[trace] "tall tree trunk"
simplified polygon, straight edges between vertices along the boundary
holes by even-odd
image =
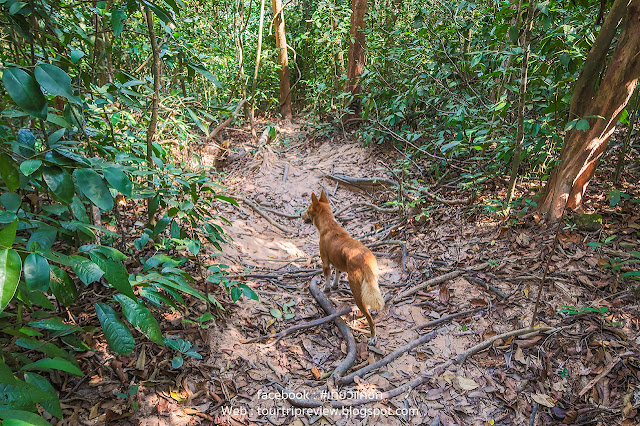
[[[350,108],[353,117],[360,115],[361,109],[361,103],[359,96],[362,90],[360,80],[363,70],[365,55],[365,46],[366,42],[365,31],[365,17],[367,9],[367,0],[352,0],[352,9],[350,33],[351,37],[349,45],[347,79],[345,91],[351,93],[353,99],[346,106]]]
[[[597,91],[593,94],[583,88],[594,87],[595,83],[587,85],[579,83],[586,71],[580,75],[573,97],[580,96],[585,105],[575,103],[576,109],[581,117],[600,115],[605,119],[588,118],[590,128],[584,132],[575,130],[567,134],[560,156],[560,163],[555,167],[545,188],[542,190],[538,210],[547,214],[551,220],[559,219],[565,206],[570,209],[574,209],[581,204],[583,195],[599,161],[607,147],[608,141],[615,129],[619,116],[631,98],[640,77],[640,0],[631,0],[626,10],[626,17],[609,64]],[[606,52],[610,45],[602,46],[597,43],[601,38],[599,34],[585,64],[585,69],[594,69],[595,65],[589,62],[595,60],[603,61],[607,57],[592,52]],[[625,3],[630,0],[617,0],[612,9],[610,16],[621,2]],[[612,18],[608,16],[602,29]]]
[[[152,12],[146,4],[144,7],[150,42],[152,50],[152,72],[154,79],[154,89],[152,97],[151,115],[147,130],[146,138],[147,158],[148,167],[152,168],[154,163],[152,159],[153,155],[153,138],[156,130],[158,115],[160,80],[160,65],[158,43],[155,35]],[[152,222],[152,211],[150,208],[151,199],[148,199],[148,204],[149,222]]]
[[[252,85],[252,96],[251,94],[252,102],[250,116],[250,120],[252,133],[255,139],[257,135],[255,128],[254,121],[254,116],[256,101],[255,97],[260,63],[261,57],[262,43],[262,39],[264,20],[264,14],[265,0],[261,0],[259,25],[258,40],[256,55],[256,59],[253,82]]]
[[[512,166],[510,179],[507,191],[507,196],[505,201],[507,213],[509,211],[511,201],[512,201],[523,149],[524,135],[524,121],[528,75],[528,64],[530,53],[530,43],[535,11],[535,0],[529,0],[529,4],[527,12],[527,18],[521,44],[523,51],[523,57],[521,67],[520,93],[517,114],[517,131],[514,152],[512,158]]]
[[[279,74],[280,84],[280,103],[281,113],[284,119],[288,120],[292,120],[292,114],[289,71],[289,65],[285,27],[282,0],[272,0],[272,6],[274,17],[276,45],[278,52],[278,62],[280,66]]]

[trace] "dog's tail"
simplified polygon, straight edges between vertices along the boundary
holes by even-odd
[[[377,270],[373,270],[370,268],[365,268],[363,281],[361,291],[362,301],[364,305],[369,307],[374,310],[381,310],[385,304],[378,283],[378,275]]]

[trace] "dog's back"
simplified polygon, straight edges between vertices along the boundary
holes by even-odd
[[[378,286],[378,267],[376,258],[366,246],[349,236],[348,232],[335,221],[328,202],[322,202],[322,195],[320,201],[312,204],[309,210],[309,215],[320,234],[320,249],[321,257],[326,256],[331,264],[339,270],[348,274],[349,283],[357,306],[363,311],[367,305],[376,310],[384,308],[384,300]]]

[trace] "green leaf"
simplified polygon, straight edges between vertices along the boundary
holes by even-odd
[[[121,294],[114,295],[114,299],[120,303],[122,307],[123,313],[128,322],[135,326],[149,338],[149,339],[158,344],[164,346],[161,330],[158,323],[149,309],[138,301]]]
[[[0,231],[0,247],[9,248],[14,244],[17,228],[18,220],[16,219],[10,223]]]
[[[174,22],[169,13],[163,9],[151,2],[146,0],[142,0],[142,2],[154,12],[154,14],[166,24],[170,22]]]
[[[16,291],[21,273],[22,265],[20,256],[14,249],[0,249],[0,312],[2,312],[11,301]]]
[[[5,426],[26,426],[30,425],[35,426],[51,426],[51,424],[39,415],[32,412],[19,410],[0,410],[0,418],[4,421],[1,423]]]
[[[171,364],[173,369],[180,369],[184,362],[183,357],[178,355],[173,358]]]
[[[22,204],[22,197],[16,193],[10,192],[6,192],[0,196],[0,202],[8,211],[13,212],[17,212]]]
[[[50,414],[62,420],[63,415],[59,399],[56,391],[48,380],[42,376],[32,372],[27,372],[25,375],[26,382],[35,386],[51,395],[51,399],[39,402],[45,410]]]
[[[103,303],[96,303],[95,308],[97,316],[100,322],[106,339],[109,346],[115,353],[125,355],[132,353],[135,345],[135,341],[129,329],[120,319],[115,311],[110,306]]]
[[[91,258],[104,273],[104,278],[115,288],[121,293],[131,298],[135,298],[129,279],[129,275],[122,262],[117,260],[107,259],[102,255],[92,252],[90,254]]]
[[[589,129],[591,127],[586,119],[581,119],[576,123],[575,128],[578,130],[585,131]]]
[[[84,375],[80,369],[76,366],[67,360],[57,357],[55,358],[47,358],[41,359],[31,364],[26,365],[20,370],[27,371],[35,370],[40,371],[46,371],[57,370],[64,371],[77,376],[82,376]]]
[[[134,244],[137,249],[141,250],[145,247],[149,240],[149,236],[147,233],[143,233],[138,239],[134,240]]]
[[[190,108],[186,108],[189,114],[192,119],[202,132],[206,135],[209,133],[208,130],[207,126],[202,123],[202,122],[197,116]]]
[[[27,160],[21,163],[20,165],[20,169],[25,176],[28,176],[32,174],[39,169],[42,164],[42,161],[38,159],[35,159],[31,160]]]
[[[205,69],[198,66],[192,65],[194,64],[189,64],[188,66],[203,76],[218,87],[222,87],[221,83],[217,80],[215,76]]]
[[[27,250],[33,250],[36,245],[42,250],[47,250],[51,248],[57,236],[57,229],[53,227],[46,227],[42,226],[33,232],[27,243]]]
[[[84,284],[87,285],[100,280],[100,279],[105,273],[97,264],[88,259],[81,256],[73,255],[75,256],[71,256],[72,264],[71,266],[73,271]]]
[[[19,188],[19,173],[15,161],[8,155],[3,152],[0,156],[0,177],[8,189],[9,191],[13,192]]]
[[[242,284],[239,286],[242,291],[243,294],[247,297],[254,300],[259,300],[259,298],[257,294],[249,287],[245,284]]]
[[[24,279],[28,289],[31,290],[39,290],[45,292],[48,290],[50,281],[50,268],[47,259],[35,253],[31,253],[26,257],[24,264]]]
[[[110,185],[117,190],[130,199],[133,195],[133,186],[130,180],[127,176],[121,169],[114,167],[108,167],[103,169],[103,173],[105,178]]]
[[[40,86],[32,76],[21,69],[17,68],[7,68],[3,70],[3,83],[8,93],[18,106],[31,115],[42,120],[47,120],[47,104],[46,99],[40,89]]]
[[[226,196],[220,195],[215,195],[214,198],[217,199],[224,201],[233,205],[238,206],[238,204],[236,200],[234,198]]]
[[[97,206],[102,209],[108,211],[112,209],[113,205],[113,199],[109,190],[102,177],[92,169],[85,168],[74,170],[73,175],[78,185],[78,189],[90,200]]]
[[[190,252],[194,255],[196,256],[199,254],[201,247],[201,245],[199,241],[195,240],[190,240],[187,246],[187,247]]]
[[[126,18],[125,10],[118,8],[112,9],[111,14],[111,20],[112,26],[114,33],[115,38],[119,38],[124,26],[123,22]]]
[[[282,318],[282,312],[277,308],[270,308],[270,312],[273,317],[278,319]]]
[[[73,180],[68,172],[57,166],[44,167],[42,171],[43,179],[55,197],[64,204],[68,204],[72,202],[75,191]]]
[[[51,291],[59,302],[68,307],[75,301],[78,291],[76,286],[67,273],[67,272],[54,265],[50,266],[53,275],[51,278],[50,285]]]
[[[518,43],[519,35],[519,28],[516,26],[514,25],[509,28],[509,36],[511,43],[515,45]]]
[[[86,54],[82,51],[77,49],[73,49],[69,54],[69,56],[71,60],[74,64],[78,63]]]
[[[73,94],[73,90],[71,84],[71,79],[66,72],[54,65],[43,63],[36,66],[34,73],[37,81],[43,89],[44,89],[50,94],[56,96],[63,96],[73,103],[79,104],[81,103],[81,99]]]

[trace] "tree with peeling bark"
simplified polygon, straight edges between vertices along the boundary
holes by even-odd
[[[640,76],[640,0],[616,0],[600,31],[586,60],[582,71],[576,83],[571,102],[570,112],[577,123],[588,121],[588,129],[584,130],[573,129],[566,136],[561,152],[559,162],[552,172],[549,181],[540,193],[538,209],[552,220],[560,219],[565,208],[576,209],[582,202],[584,193],[590,180],[593,176],[598,163],[607,148],[608,142],[615,129],[619,117],[632,96]],[[613,53],[598,85],[598,78],[618,28],[621,27]]]
[[[366,38],[365,31],[365,17],[367,10],[367,0],[352,0],[352,8],[350,34],[351,38],[349,45],[347,73],[347,79],[345,91],[351,94],[347,101],[346,107],[351,111],[345,118],[347,120],[359,117],[362,108],[359,96],[362,90],[360,79],[364,68]]]
[[[287,48],[287,42],[285,28],[282,0],[272,0],[272,6],[274,17],[276,46],[278,51],[279,76],[280,84],[280,108],[282,116],[287,120],[292,119],[292,114],[289,71],[289,62]]]

